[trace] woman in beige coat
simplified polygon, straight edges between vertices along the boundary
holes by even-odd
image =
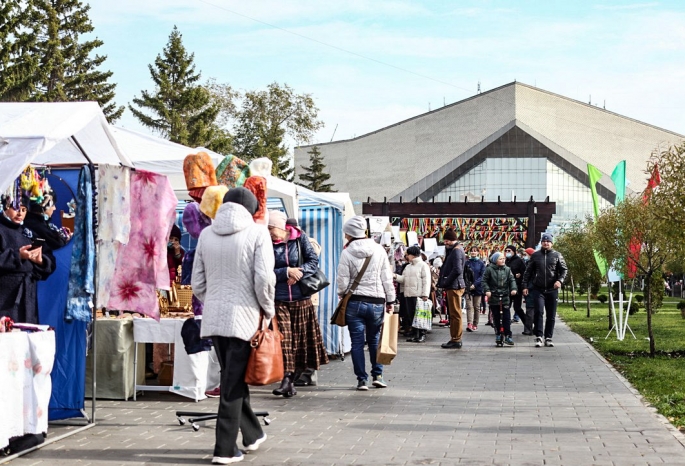
[[[395,274],[394,277],[397,282],[403,285],[404,295],[409,322],[413,321],[418,299],[428,301],[430,295],[431,281],[431,274],[429,265],[422,260],[420,247],[413,246],[407,249],[406,254],[408,256],[409,264],[400,275]],[[414,335],[407,339],[408,342],[416,342],[423,343],[426,339],[426,330],[414,328]]]

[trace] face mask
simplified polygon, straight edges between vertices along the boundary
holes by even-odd
[[[527,256],[523,256],[522,258],[526,263],[529,259],[529,257]]]
[[[508,258],[510,258],[514,255],[511,253],[506,253],[505,257]]]
[[[470,260],[478,260],[478,256],[470,256]]]
[[[173,248],[173,242],[169,241],[167,245],[167,246],[169,249]]]

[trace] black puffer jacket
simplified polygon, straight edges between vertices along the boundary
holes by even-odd
[[[558,251],[541,249],[535,252],[531,257],[523,277],[524,284],[540,291],[550,291],[554,289],[554,284],[557,280],[563,284],[567,274],[568,269],[563,257]]]

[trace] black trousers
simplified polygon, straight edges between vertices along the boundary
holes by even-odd
[[[553,338],[557,306],[558,290],[544,291],[533,289],[532,294],[535,308],[534,321],[534,335],[538,337],[543,337],[543,313],[545,314],[544,333],[544,338]]]
[[[510,336],[512,335],[511,328],[511,320],[510,307],[509,305],[500,307],[500,304],[492,304],[489,306],[492,314],[492,322],[496,335]]]
[[[527,322],[526,321],[526,315],[525,311],[522,307],[522,302],[523,296],[521,290],[521,286],[515,295],[510,297],[515,314],[519,317],[522,323],[526,326]]]
[[[216,427],[216,438],[214,456],[225,457],[233,457],[241,454],[237,445],[237,438],[239,429],[242,433],[244,446],[253,443],[264,435],[262,428],[250,405],[249,389],[244,380],[247,364],[251,349],[250,342],[236,338],[220,337],[212,337],[214,345],[220,364],[221,372],[221,389]]]

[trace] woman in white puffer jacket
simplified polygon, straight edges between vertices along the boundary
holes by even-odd
[[[372,368],[373,386],[379,388],[388,387],[383,378],[383,365],[377,363],[376,356],[381,326],[384,320],[384,312],[392,312],[395,299],[395,288],[393,284],[391,267],[386,253],[383,247],[372,239],[366,237],[366,220],[360,216],[355,216],[346,222],[342,229],[348,242],[342,253],[338,268],[337,289],[338,295],[342,298],[351,287],[368,257],[369,263],[346,307],[346,320],[350,334],[352,348],[351,353],[358,390],[368,390],[368,375],[365,369],[364,342],[367,342]]]
[[[413,322],[418,300],[428,301],[430,295],[431,281],[431,274],[429,265],[421,258],[421,249],[417,246],[412,246],[405,251],[409,260],[409,264],[400,275],[395,274],[394,277],[398,283],[403,284],[404,290],[404,297],[406,304],[408,322]],[[426,330],[414,328],[414,335],[407,339],[408,342],[418,342],[423,343],[426,339]]]

